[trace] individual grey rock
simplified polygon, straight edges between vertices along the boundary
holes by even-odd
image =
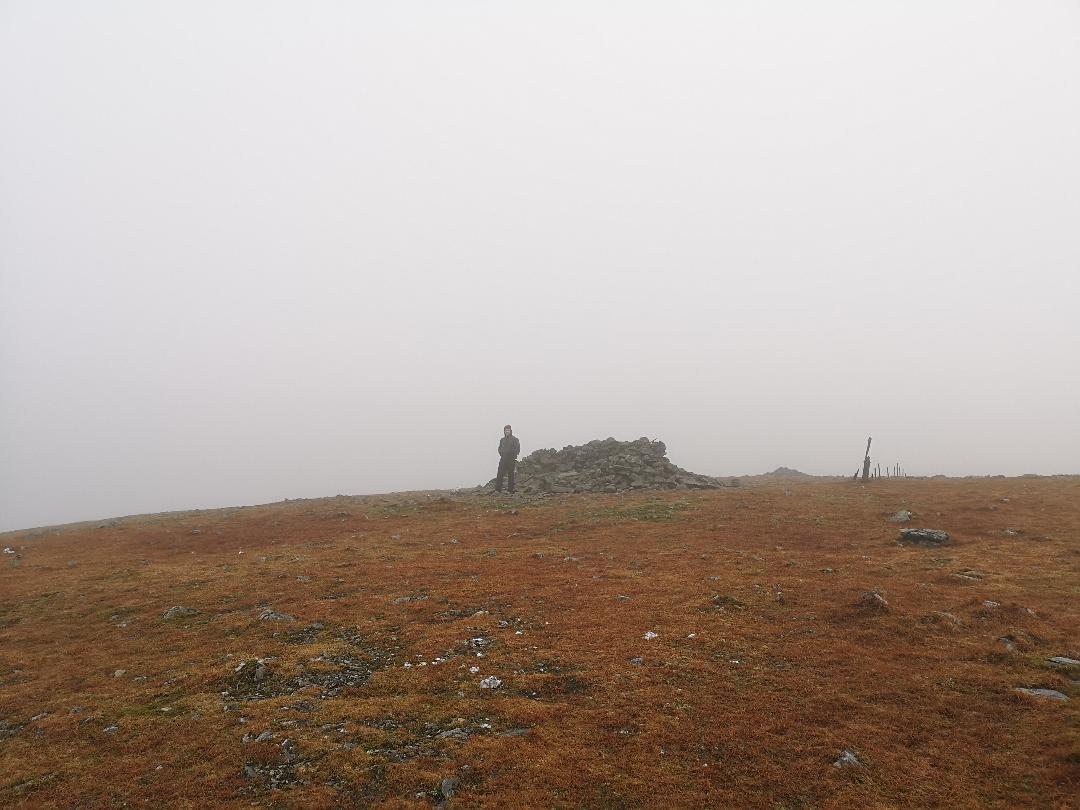
[[[1048,662],[1053,665],[1064,666],[1080,666],[1080,660],[1075,659],[1063,656],[1055,656],[1048,659]]]
[[[525,727],[517,727],[508,729],[497,734],[496,736],[505,738],[526,736],[532,729]]]
[[[119,730],[118,726],[114,725],[111,725],[104,728],[102,732],[110,736],[116,734]]]
[[[453,728],[442,732],[435,736],[440,739],[453,739],[461,741],[468,739],[469,734],[465,729],[459,728]]]
[[[273,610],[272,608],[268,607],[262,609],[259,615],[259,619],[263,621],[290,622],[295,621],[295,617],[289,614]]]
[[[170,620],[198,615],[199,611],[193,608],[185,606],[173,606],[163,613],[163,620]]]
[[[645,660],[641,657],[636,657],[629,659],[629,664],[636,666],[642,666]]]
[[[502,681],[498,678],[494,676],[489,676],[480,682],[480,687],[483,689],[488,689],[493,690],[497,689],[502,685]]]
[[[265,730],[256,737],[254,741],[258,743],[263,743],[271,741],[273,738],[273,734],[270,730]]]
[[[896,523],[908,523],[914,516],[909,510],[899,510],[889,518],[890,521]]]
[[[839,758],[833,763],[834,767],[840,768],[863,767],[863,763],[859,760],[855,754],[849,750],[844,750]]]
[[[863,594],[859,599],[858,604],[861,608],[876,612],[886,612],[889,608],[889,604],[885,598],[877,591],[871,591]]]
[[[1037,697],[1047,699],[1058,701],[1068,701],[1070,697],[1056,690],[1041,688],[1017,688],[1015,691]]]
[[[930,529],[920,528],[922,529],[901,529],[899,538],[901,542],[906,543],[935,547],[948,543],[949,539],[948,533],[942,530]]]
[[[298,760],[297,747],[295,742],[290,739],[284,739],[281,745],[281,752],[279,755],[279,761],[284,764],[290,764],[294,763]]]
[[[441,780],[440,792],[444,799],[452,799],[461,781],[456,777],[448,777]]]
[[[970,569],[965,569],[965,570],[952,574],[953,578],[965,582],[974,582],[982,580],[985,575],[981,571]]]

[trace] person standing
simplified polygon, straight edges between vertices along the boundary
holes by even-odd
[[[495,492],[501,492],[504,477],[508,478],[508,490],[510,494],[515,493],[515,471],[516,461],[520,451],[520,443],[517,437],[513,435],[511,425],[504,425],[504,436],[500,440],[498,450],[500,458],[496,480]]]

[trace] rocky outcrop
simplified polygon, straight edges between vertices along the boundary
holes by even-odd
[[[666,457],[666,445],[661,441],[650,441],[647,437],[625,443],[610,438],[592,441],[582,446],[566,446],[562,450],[548,449],[538,450],[521,460],[517,466],[517,490],[524,494],[599,492],[615,492],[638,489],[706,489],[732,485],[731,481],[688,472],[672,464]]]

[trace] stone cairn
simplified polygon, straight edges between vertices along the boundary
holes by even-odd
[[[592,441],[582,446],[568,446],[560,450],[540,449],[523,458],[516,467],[517,491],[530,496],[552,493],[615,492],[638,489],[663,489],[672,490],[707,489],[738,485],[737,479],[721,479],[689,472],[674,465],[666,457],[666,445],[661,441],[651,441],[644,437],[635,441],[623,442],[611,438]]]

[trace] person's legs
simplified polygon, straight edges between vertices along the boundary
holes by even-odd
[[[516,492],[515,477],[516,459],[509,459],[507,463],[508,485],[508,491],[512,494]]]
[[[495,492],[501,492],[502,490],[504,477],[506,476],[506,459],[500,458],[496,479],[496,483]],[[513,488],[513,480],[511,476],[511,491]]]

